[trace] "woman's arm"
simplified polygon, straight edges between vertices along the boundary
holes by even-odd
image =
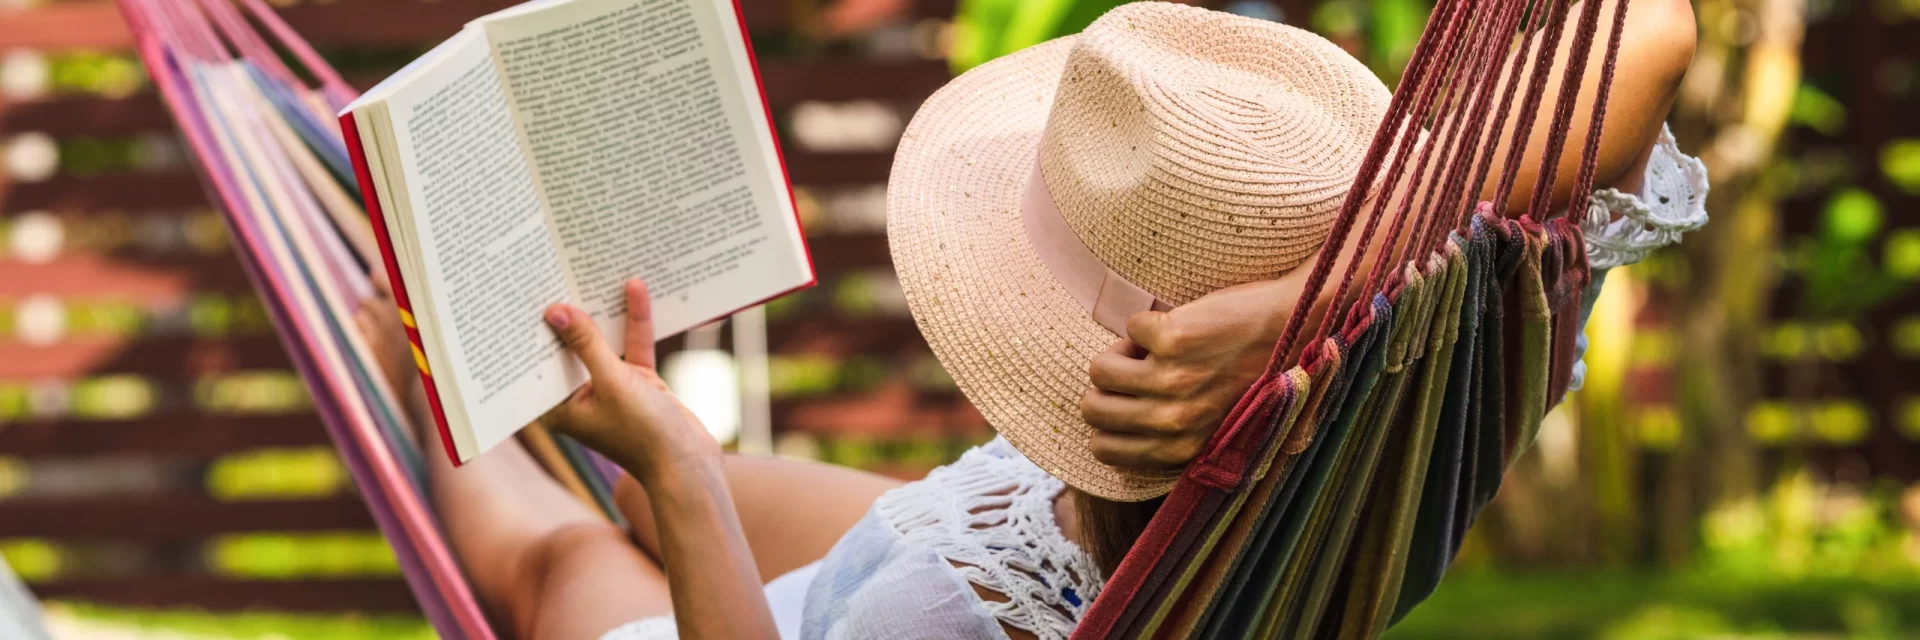
[[[1162,469],[1184,465],[1199,453],[1232,406],[1260,374],[1303,289],[1314,258],[1278,279],[1228,287],[1166,312],[1147,311],[1130,318],[1128,336],[1089,363],[1092,386],[1081,400],[1082,417],[1097,430],[1091,445],[1098,460],[1120,467]],[[1693,55],[1695,30],[1691,6],[1684,0],[1634,0],[1629,7],[1596,166],[1596,186],[1635,187],[1650,151]],[[1601,73],[1608,20],[1604,20],[1579,91],[1567,144],[1554,178],[1554,206],[1564,206],[1573,189]],[[1541,115],[1532,128],[1506,210],[1518,214],[1530,197],[1550,133],[1550,115]],[[1557,96],[1580,12],[1569,10],[1560,47],[1544,96]],[[1522,99],[1516,96],[1494,157],[1498,167],[1516,138]],[[1350,233],[1335,269],[1341,269],[1359,253],[1358,232]],[[1481,199],[1493,199],[1499,178],[1497,170],[1482,188]],[[1529,63],[1533,53],[1516,50],[1506,66]],[[1608,19],[1617,0],[1606,0],[1600,11]],[[1367,247],[1367,261],[1379,256],[1382,247]],[[1389,207],[1410,196],[1402,186]],[[1320,294],[1330,298],[1332,286]]]
[[[1694,54],[1697,26],[1688,0],[1633,0],[1629,5],[1605,119],[1595,175],[1596,186],[1609,186],[1622,179],[1639,179],[1632,169],[1638,167],[1658,136]],[[1559,208],[1570,202],[1584,142],[1592,125],[1592,106],[1598,91],[1612,15],[1619,0],[1604,0],[1600,23],[1589,55],[1564,149],[1557,161],[1551,207]],[[1515,187],[1506,202],[1506,211],[1516,214],[1524,210],[1534,188],[1550,134],[1552,115],[1547,109],[1557,97],[1569,63],[1581,5],[1576,4],[1568,10],[1538,116],[1529,131],[1524,156],[1516,175]],[[1516,137],[1518,120],[1531,115],[1522,112],[1522,102],[1538,48],[1545,40],[1543,33],[1523,56],[1517,49],[1503,67],[1494,96],[1506,91],[1505,80],[1514,64],[1526,65],[1493,159],[1496,169],[1503,163]],[[1481,200],[1494,200],[1499,175],[1495,171],[1482,186]]]
[[[544,316],[565,347],[584,362],[593,380],[541,419],[543,423],[572,436],[617,462],[639,481],[652,507],[661,557],[668,578],[678,630],[682,638],[774,638],[778,635],[722,469],[720,447],[673,395],[655,370],[653,331],[648,290],[637,279],[627,283],[626,362],[614,354],[590,317],[578,308],[557,303]]]

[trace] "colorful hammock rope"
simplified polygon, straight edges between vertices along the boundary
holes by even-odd
[[[1192,463],[1074,633],[1076,639],[1170,637],[1376,637],[1434,590],[1477,514],[1492,500],[1507,465],[1531,445],[1542,417],[1567,391],[1582,291],[1588,279],[1582,235],[1575,221],[1550,209],[1553,184],[1604,3],[1583,4],[1558,96],[1552,101],[1549,142],[1521,217],[1503,218],[1493,203],[1466,199],[1491,173],[1509,112],[1520,114],[1513,140],[1526,141],[1541,110],[1569,5],[1559,0],[1439,0],[1358,174],[1359,188],[1349,193],[1326,243],[1341,247],[1366,209],[1358,246],[1385,248],[1363,279],[1359,260],[1349,261],[1334,292],[1332,312],[1307,335],[1308,313],[1293,314],[1263,376],[1230,413],[1199,459]],[[1598,87],[1569,210],[1585,212],[1627,1],[1616,1]],[[1330,282],[1337,252],[1323,252],[1295,309],[1310,309]],[[1497,194],[1512,194],[1521,167],[1523,144],[1513,144],[1501,160]],[[1534,53],[1531,64],[1513,64],[1498,83],[1513,46]],[[1518,111],[1512,111],[1525,68],[1531,69]],[[1389,217],[1382,244],[1374,242]]]
[[[377,292],[368,270],[382,268],[334,114],[356,93],[261,0],[179,0],[119,0],[143,62],[194,157],[197,168],[227,220],[239,258],[271,316],[285,350],[306,383],[315,408],[382,534],[389,542],[418,605],[443,638],[485,640],[496,637],[429,507],[420,450],[412,443],[408,416],[380,371],[372,351],[351,321],[353,310]],[[605,467],[568,440],[558,445],[567,465],[599,500],[611,480]],[[285,63],[273,45],[283,48],[319,86],[311,87]]]

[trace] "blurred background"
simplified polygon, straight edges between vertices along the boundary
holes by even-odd
[[[1515,468],[1442,589],[1391,635],[1404,638],[1920,637],[1920,349],[1920,24],[1920,0],[1697,0],[1701,46],[1670,122],[1684,151],[1703,157],[1712,175],[1711,224],[1642,264],[1612,274],[1590,325],[1589,381],[1544,426],[1539,446]],[[0,0],[0,555],[46,600],[60,638],[431,638],[331,447],[241,270],[109,0]],[[919,339],[891,271],[884,235],[884,185],[894,143],[919,102],[959,70],[1024,43],[1008,39],[1013,0],[740,0],[774,111],[822,284],[765,308],[765,361],[735,362],[732,330],[707,330],[673,341],[680,378],[724,391],[705,400],[714,428],[741,448],[814,458],[912,479],[991,435]],[[285,18],[357,85],[369,86],[478,15],[513,3],[493,0],[277,0]],[[1394,81],[1430,8],[1426,0],[1279,0],[1204,4],[1316,30]],[[1061,30],[1116,3],[1109,0],[1030,0],[1061,10]]]

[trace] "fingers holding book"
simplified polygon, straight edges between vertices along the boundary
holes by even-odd
[[[647,285],[635,277],[624,282],[624,291],[628,312],[624,323],[625,331],[625,342],[624,357],[628,363],[652,369],[656,368],[655,333],[651,309],[651,297]]]
[[[653,326],[647,289],[637,278],[625,284],[628,312],[624,326],[627,357],[623,362],[587,312],[568,304],[549,305],[543,318],[567,350],[582,360],[590,376],[590,381],[541,418],[541,423],[574,437],[631,470],[643,481],[679,462],[710,459],[719,455],[720,446],[673,394],[655,370]]]

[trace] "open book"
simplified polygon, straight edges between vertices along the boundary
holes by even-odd
[[[623,281],[638,276],[649,282],[658,337],[669,336],[812,283],[814,278],[737,8],[726,0],[538,0],[483,17],[350,104],[339,118],[447,454],[461,464],[505,439],[561,401],[586,380],[585,370],[560,345],[541,319],[546,305],[563,300],[589,311],[610,343],[623,343]]]

